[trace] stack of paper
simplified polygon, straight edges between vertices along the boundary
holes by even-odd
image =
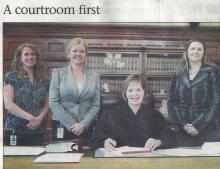
[[[9,155],[7,156],[14,155],[12,156],[17,155],[37,155],[45,151],[45,148],[40,146],[4,146],[4,155]]]
[[[67,142],[59,142],[50,144],[46,146],[45,151],[45,152],[39,155],[40,156],[36,158],[34,162],[37,163],[55,163],[72,162],[80,162],[80,160],[83,155],[82,153],[76,153],[79,149],[78,145],[74,142],[70,141],[65,141]]]
[[[77,163],[75,162],[80,162],[80,160],[83,155],[82,153],[47,153],[45,154],[40,156],[33,161],[36,163],[61,163],[72,162]]]

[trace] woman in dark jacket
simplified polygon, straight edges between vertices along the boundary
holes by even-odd
[[[219,108],[219,96],[218,76],[216,67],[213,66],[206,63],[206,48],[205,44],[201,41],[197,40],[191,40],[188,44],[186,49],[186,53],[184,56],[184,64],[180,68],[175,74],[172,79],[170,89],[170,94],[168,98],[168,110],[169,114],[173,119],[174,123],[176,127],[176,133],[177,139],[179,146],[201,146],[204,142],[211,141],[220,141],[220,132],[216,129],[215,122]]]
[[[106,150],[111,151],[116,147],[124,146],[143,147],[152,151],[157,148],[166,147],[170,147],[175,145],[175,137],[169,129],[167,123],[161,114],[157,111],[155,111],[153,107],[146,103],[144,98],[146,94],[146,84],[144,78],[140,75],[131,75],[124,81],[122,96],[126,102],[118,107],[113,108],[112,112],[107,112],[102,115],[97,124],[93,137],[92,144],[94,148],[104,147]]]

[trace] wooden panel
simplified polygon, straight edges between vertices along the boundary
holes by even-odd
[[[220,65],[220,28],[202,28],[196,29],[188,27],[167,27],[162,28],[158,27],[134,26],[101,25],[79,24],[60,24],[52,23],[48,24],[44,23],[3,23],[3,70],[4,74],[8,71],[16,48],[22,43],[29,42],[36,44],[40,49],[41,57],[45,63],[47,76],[50,80],[51,76],[51,72],[53,68],[62,67],[67,65],[66,54],[66,46],[71,39],[77,37],[83,37],[88,43],[89,47],[88,52],[89,50],[88,56],[92,53],[107,53],[111,52],[116,53],[139,53],[138,72],[139,73],[152,77],[170,77],[172,74],[157,73],[159,74],[149,74],[146,70],[147,60],[148,54],[156,54],[165,56],[169,55],[182,54],[188,41],[193,38],[201,39],[206,42],[208,57],[217,64]],[[124,79],[127,75],[119,72],[110,74],[108,71],[108,74],[104,74],[105,78],[110,80],[119,78]],[[158,104],[164,96],[157,99]],[[47,128],[51,128],[51,123],[49,122]],[[49,116],[49,120],[50,122],[50,114]]]
[[[207,54],[213,55],[217,55],[217,46],[208,46],[207,49]]]
[[[3,65],[3,75],[6,75],[4,74],[10,70],[11,62],[13,60],[4,60]]]
[[[50,78],[51,80],[51,75],[52,69],[62,67],[67,65],[69,63],[65,62],[45,62],[46,68],[46,72],[49,80]]]
[[[60,43],[49,43],[48,46],[48,52],[63,52],[64,50],[64,44]]]
[[[21,45],[23,43],[32,43],[36,45],[39,49],[41,52],[41,53],[45,50],[44,43],[40,41],[31,39],[32,38],[23,38],[19,39],[14,37],[14,38],[9,37],[8,36],[7,41],[3,41],[5,42],[4,47],[4,52],[3,50],[4,55],[4,59],[6,57],[12,58],[13,57],[17,47]],[[4,38],[6,38],[5,36]]]
[[[219,169],[220,163],[219,157],[181,157],[177,158],[173,157],[153,158],[95,158],[90,156],[94,153],[85,148],[84,155],[79,163],[64,163],[60,164],[56,163],[40,164],[32,162],[37,158],[30,156],[4,156],[4,169],[28,169],[32,168],[37,169],[61,169],[59,168],[66,169],[107,169],[111,168],[116,169],[144,169],[148,168],[153,169]]]

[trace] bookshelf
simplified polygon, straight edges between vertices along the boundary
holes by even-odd
[[[124,80],[128,75],[133,74],[141,74],[145,76],[147,80],[148,89],[155,97],[156,102],[156,106],[159,110],[159,106],[162,100],[166,98],[169,91],[170,82],[171,78],[176,70],[181,61],[184,48],[180,46],[184,44],[179,44],[179,46],[174,48],[164,48],[161,46],[157,46],[157,48],[147,48],[147,47],[132,51],[127,51],[127,49],[121,50],[115,50],[109,47],[109,48],[91,50],[88,52],[87,65],[87,69],[91,71],[98,72],[101,76],[101,89],[102,93],[113,92],[120,92],[122,89],[122,85]]]
[[[184,50],[183,44],[179,44],[179,46],[173,47],[173,48],[161,46],[156,47],[152,48],[147,48],[145,51],[144,58],[144,62],[143,66],[144,72],[143,72],[147,79],[150,92],[151,93],[155,96],[156,104],[156,108],[159,108],[159,105],[164,98],[165,100],[167,96],[169,91],[170,82],[172,77],[178,66],[181,63]]]
[[[156,26],[120,25],[82,24],[77,23],[71,24],[63,24],[53,23],[49,24],[43,23],[3,23],[3,67],[4,75],[9,69],[10,65],[16,47],[25,42],[30,42],[36,44],[40,49],[42,58],[45,63],[49,80],[51,77],[51,69],[64,66],[67,64],[65,48],[71,39],[77,37],[83,37],[87,42],[89,47],[88,51],[87,68],[92,71],[100,73],[101,77],[101,87],[102,93],[107,92],[117,92],[121,91],[121,87],[124,80],[129,74],[143,74],[148,80],[149,89],[154,96],[158,105],[167,95],[171,78],[179,63],[185,48],[186,43],[191,39],[201,39],[207,43],[207,51],[209,59],[220,67],[220,31],[219,27],[200,27],[197,29],[189,27],[176,27],[172,26],[164,27]]]
[[[139,53],[131,53],[117,52],[113,52],[109,51],[111,52],[100,53],[90,52],[88,53],[87,64],[87,68],[92,71],[98,72],[99,73],[108,75],[109,74],[115,74],[126,75],[130,74],[141,73],[141,58]]]
[[[90,71],[96,72],[100,74],[101,76],[101,91],[104,92],[120,92],[122,88],[122,84],[124,80],[128,75],[133,74],[142,74],[142,58],[141,53],[136,52],[132,52],[116,51],[108,50],[104,52],[100,52],[90,51],[88,52],[87,63],[87,69]]]

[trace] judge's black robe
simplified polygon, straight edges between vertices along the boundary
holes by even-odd
[[[175,146],[175,139],[173,133],[169,130],[167,122],[159,112],[154,110],[150,106],[141,105],[140,109],[135,115],[126,102],[125,104],[119,106],[112,109],[112,112],[103,113],[96,126],[91,142],[91,146],[95,148],[104,147],[104,141],[108,138],[114,139],[117,143],[117,147],[124,146],[143,147],[146,141],[150,138],[160,139],[162,142],[161,148]]]

